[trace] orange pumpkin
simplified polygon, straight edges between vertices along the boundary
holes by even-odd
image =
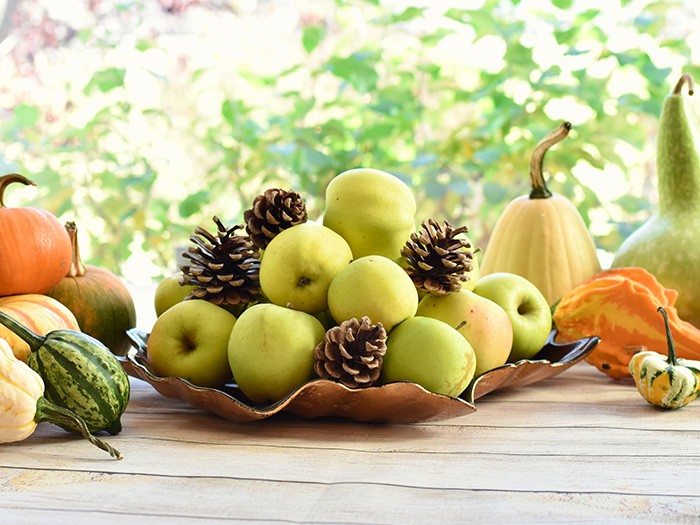
[[[65,306],[53,298],[38,294],[23,294],[12,296],[0,297],[0,310],[13,318],[37,334],[44,335],[53,330],[64,329],[79,330],[79,324],[72,312]],[[15,356],[22,361],[26,360],[31,351],[28,344],[7,328],[0,324],[0,339],[5,339],[9,344]]]
[[[75,222],[68,222],[65,227],[72,244],[72,261],[67,275],[55,288],[46,294],[55,298],[70,309],[78,321],[81,331],[97,339],[110,349],[115,355],[125,355],[131,346],[125,331],[136,326],[136,313],[132,296],[122,281],[114,274],[107,269],[83,264],[80,253]]]
[[[43,294],[56,286],[67,273],[71,259],[71,251],[70,240],[64,227],[53,214],[46,210],[34,207],[24,207],[8,208],[4,206],[3,198],[6,187],[13,182],[20,182],[26,185],[35,185],[32,181],[18,174],[10,174],[0,177],[0,262],[0,296],[32,293]]]

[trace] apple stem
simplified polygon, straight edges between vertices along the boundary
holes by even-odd
[[[551,197],[552,193],[548,190],[543,174],[543,162],[545,154],[551,147],[564,139],[569,133],[572,127],[571,122],[565,121],[558,127],[543,138],[536,146],[531,159],[530,168],[531,190],[529,197],[530,199],[547,198]]]
[[[693,96],[694,92],[694,83],[693,79],[689,73],[683,73],[674,88],[672,94],[677,95],[681,94],[682,88],[686,83],[688,86],[688,94]]]

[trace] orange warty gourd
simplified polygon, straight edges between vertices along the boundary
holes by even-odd
[[[0,177],[0,296],[32,293],[42,294],[52,289],[67,273],[71,258],[70,240],[64,227],[53,214],[46,210],[34,207],[19,207],[11,208],[5,207],[3,200],[6,187],[13,182],[19,182],[29,186],[35,184],[22,175],[10,174]]]
[[[107,269],[83,264],[80,253],[75,222],[68,222],[65,227],[72,245],[72,260],[68,273],[56,287],[46,294],[59,301],[71,310],[77,319],[81,331],[97,339],[110,349],[115,355],[125,355],[131,346],[125,332],[136,326],[136,313],[132,296],[122,281],[114,274]]]
[[[570,341],[597,334],[601,339],[599,345],[586,357],[586,361],[611,377],[618,379],[630,377],[629,362],[636,353],[647,350],[662,351],[667,347],[667,338],[663,324],[659,322],[658,307],[664,307],[673,335],[677,356],[685,359],[700,360],[700,329],[680,318],[675,306],[678,295],[676,290],[663,287],[653,274],[640,267],[624,267],[605,270],[580,283],[562,297],[553,314],[553,320],[558,331],[555,342]]]
[[[13,318],[34,332],[42,336],[53,330],[60,329],[66,329],[79,330],[79,324],[73,313],[65,306],[53,298],[39,294],[21,294],[12,296],[0,297],[0,310]],[[0,339],[5,339],[9,344],[15,356],[19,359],[26,362],[27,358],[31,351],[27,343],[7,328],[0,324]]]

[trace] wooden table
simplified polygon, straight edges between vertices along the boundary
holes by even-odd
[[[646,404],[630,384],[611,381],[583,362],[554,378],[527,387],[492,394],[480,400],[474,414],[437,423],[398,426],[276,417],[255,423],[235,424],[161,396],[146,383],[133,379],[132,400],[123,418],[124,430],[119,436],[105,438],[124,453],[123,461],[113,460],[101,451],[51,425],[44,424],[26,441],[0,448],[0,522],[10,524],[115,522],[156,524],[225,522],[342,523],[430,523],[636,520],[647,523],[700,523],[700,401],[678,411],[662,412]]]
[[[700,400],[676,412],[656,410],[641,398],[631,382],[616,382],[582,362],[558,376],[526,387],[493,393],[477,401],[476,413],[436,423],[405,425],[364,424],[334,420],[305,420],[283,415],[252,423],[234,423],[160,395],[148,384],[134,378],[131,402],[123,418],[122,434],[104,437],[124,454],[122,462],[111,459],[107,454],[49,424],[42,424],[26,441],[0,446],[0,523],[16,525],[44,523],[196,524],[217,523],[476,523],[577,522],[700,523]]]

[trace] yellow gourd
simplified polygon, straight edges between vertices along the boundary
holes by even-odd
[[[46,421],[61,425],[69,423],[80,430],[83,436],[96,446],[106,451],[114,458],[121,459],[121,454],[110,445],[90,434],[84,421],[71,411],[53,404],[43,397],[45,385],[41,377],[25,363],[15,357],[9,345],[4,339],[0,339],[0,443],[9,443],[23,440],[32,434],[40,422]]]
[[[551,306],[577,284],[601,270],[593,239],[576,207],[564,196],[552,193],[547,188],[542,171],[543,159],[548,149],[565,138],[571,129],[570,122],[564,122],[540,141],[534,151],[530,166],[531,194],[517,197],[508,204],[497,221],[485,251],[481,267],[481,275],[499,272],[509,272],[523,276],[537,286]]]

